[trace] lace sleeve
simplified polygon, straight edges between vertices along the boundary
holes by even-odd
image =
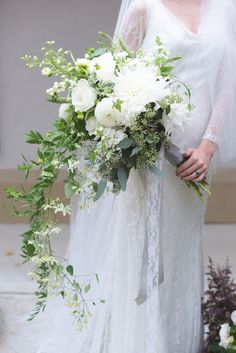
[[[231,80],[226,73],[228,73],[227,62],[223,57],[217,76],[215,88],[213,104],[213,108],[209,122],[203,138],[211,141],[219,145],[221,140],[221,133],[224,126],[227,122],[226,116],[228,113],[229,102],[233,99],[232,88]]]
[[[207,128],[203,137],[215,143],[220,147],[222,136],[222,132],[228,128],[226,127],[234,126],[230,120],[235,119],[231,117],[234,113],[235,107],[232,106],[232,103],[235,99],[235,74],[234,70],[235,65],[234,61],[236,56],[236,28],[235,24],[236,12],[236,0],[228,0],[226,5],[228,13],[227,17],[228,39],[230,44],[225,44],[225,49],[220,62],[216,81],[214,87],[214,91],[212,88],[212,95],[214,96],[213,103],[213,109]]]
[[[148,7],[145,1],[134,0],[130,6],[125,17],[120,36],[123,41],[128,48],[132,51],[137,50],[142,44],[146,31],[148,19],[149,14]]]

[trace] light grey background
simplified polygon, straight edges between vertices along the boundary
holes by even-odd
[[[21,152],[31,157],[35,155],[33,147],[24,143],[23,134],[30,129],[43,131],[47,130],[50,122],[56,118],[58,106],[47,102],[45,89],[50,87],[50,81],[46,78],[41,76],[39,71],[35,69],[28,70],[20,59],[23,54],[40,54],[40,49],[47,40],[55,40],[58,47],[69,48],[77,55],[81,55],[84,48],[96,45],[97,32],[102,30],[110,34],[113,33],[121,0],[5,0],[0,0],[0,117],[0,169],[14,169],[21,160]]]

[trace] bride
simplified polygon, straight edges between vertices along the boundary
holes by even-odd
[[[203,341],[203,326],[201,308],[203,289],[202,235],[206,202],[201,202],[185,185],[182,180],[200,181],[206,176],[211,180],[213,168],[217,168],[233,160],[236,156],[235,135],[236,120],[233,116],[235,89],[233,61],[235,57],[235,31],[234,27],[235,0],[133,0],[123,0],[116,30],[130,50],[142,48],[145,53],[153,52],[156,35],[160,36],[172,56],[182,56],[182,60],[176,64],[176,76],[190,86],[192,91],[192,103],[195,107],[191,118],[182,132],[176,131],[173,135],[173,142],[183,149],[187,159],[177,171],[165,160],[160,161],[164,174],[163,180],[149,174],[133,172],[130,178],[127,190],[118,196],[106,195],[89,213],[78,209],[79,200],[75,200],[75,205],[71,225],[71,236],[67,253],[67,257],[79,274],[98,273],[100,281],[92,283],[90,297],[105,299],[105,304],[96,305],[92,310],[87,329],[82,332],[75,330],[70,312],[60,299],[53,299],[46,310],[44,323],[48,323],[41,346],[37,353],[201,353]]]

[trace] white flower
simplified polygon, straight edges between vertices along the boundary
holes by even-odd
[[[68,161],[68,170],[72,172],[74,172],[77,168],[80,162],[78,160],[70,159]]]
[[[85,79],[80,79],[72,91],[72,103],[75,107],[75,111],[85,112],[87,111],[95,105],[95,102],[97,98],[97,94],[95,89],[94,88],[90,86],[89,82]]]
[[[117,130],[110,128],[105,128],[103,132],[103,134],[108,140],[108,144],[107,142],[108,147],[111,147],[113,145],[117,145],[124,139],[128,137],[129,136],[122,131],[118,130]]]
[[[98,122],[95,117],[91,117],[87,119],[86,122],[86,130],[88,131],[89,135],[93,135],[94,132],[98,125]]]
[[[100,124],[106,127],[112,127],[116,125],[117,123],[117,119],[116,119],[118,112],[114,107],[114,102],[112,98],[103,98],[97,105],[95,109],[95,117]]]
[[[145,112],[146,110],[145,106],[149,103],[163,100],[166,96],[170,94],[170,90],[167,82],[163,79],[157,80],[157,76],[153,67],[146,66],[137,59],[135,63],[134,62],[124,68],[120,73],[116,80],[114,89],[114,93],[117,98],[123,102],[121,108],[121,112],[125,120],[127,125],[131,122],[132,118],[138,115],[142,112]]]
[[[61,105],[59,109],[59,117],[63,119],[66,119],[68,115],[68,110],[70,106],[69,104],[64,103],[62,104]]]
[[[76,60],[76,64],[79,65],[88,66],[89,68],[90,64],[90,61],[88,59],[84,58],[80,58]]]
[[[180,103],[173,103],[171,106],[171,110],[169,114],[163,113],[163,124],[167,132],[168,133],[172,133],[175,129],[179,129],[183,130],[184,123],[188,120],[189,120],[189,112],[188,107],[186,104]]]
[[[221,324],[221,328],[219,333],[220,337],[220,343],[219,345],[224,348],[227,349],[229,343],[230,327],[228,323],[226,323],[222,325]]]
[[[233,311],[231,315],[231,319],[234,325],[236,325],[236,310],[234,311]]]
[[[115,57],[118,59],[126,59],[128,55],[128,53],[124,51],[119,52],[115,53]]]
[[[92,72],[95,72],[97,76],[98,80],[108,82],[106,81],[111,81],[113,82],[115,78],[115,71],[116,63],[111,53],[109,52],[91,60],[90,68]]]
[[[44,76],[48,76],[48,77],[52,75],[51,69],[47,67],[46,67],[41,70],[41,74]]]

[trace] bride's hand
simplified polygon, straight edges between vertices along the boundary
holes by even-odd
[[[189,149],[185,152],[184,157],[189,158],[176,170],[176,175],[182,179],[188,181],[198,182],[204,179],[207,174],[211,158],[213,157],[216,148],[216,144],[207,139],[203,139],[201,143],[197,148],[193,148]]]

